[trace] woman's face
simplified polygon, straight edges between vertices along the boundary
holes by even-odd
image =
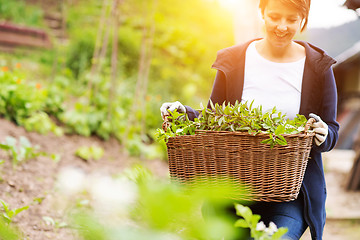
[[[264,10],[263,17],[265,24],[265,38],[273,47],[278,48],[282,48],[287,46],[291,44],[292,40],[297,32],[300,28],[302,19],[300,14],[297,9],[291,6],[286,5],[279,1],[274,0],[270,0]]]

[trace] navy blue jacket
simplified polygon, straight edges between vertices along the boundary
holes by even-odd
[[[323,121],[328,124],[329,133],[325,142],[319,146],[314,145],[310,153],[310,157],[303,181],[301,189],[304,195],[305,207],[304,212],[306,220],[310,228],[312,239],[322,239],[323,230],[326,216],[325,209],[326,189],[321,152],[330,151],[335,145],[338,138],[338,133],[339,125],[336,120],[337,102],[337,94],[334,76],[331,66],[335,61],[322,50],[306,42],[300,41],[296,42],[305,47],[306,53],[306,58],[302,84],[301,101],[299,113],[308,117],[309,113],[314,113],[320,116]],[[216,76],[211,96],[210,98],[212,102],[222,104],[223,102],[234,104],[236,100],[241,101],[243,89],[244,81],[245,53],[248,46],[253,40],[240,45],[236,45],[219,51],[215,63],[211,66],[218,70]],[[190,119],[196,118],[199,113],[186,105],[187,113]]]

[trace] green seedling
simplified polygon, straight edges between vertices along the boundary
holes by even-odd
[[[104,149],[100,147],[94,146],[86,147],[88,146],[83,146],[79,148],[76,150],[75,155],[87,161],[92,160],[90,159],[99,160],[104,154]]]
[[[30,159],[35,158],[42,154],[37,151],[37,147],[32,145],[26,137],[22,136],[20,137],[19,142],[16,138],[8,136],[7,135],[4,142],[0,144],[0,148],[8,152],[12,159],[13,166],[17,166],[17,165]]]
[[[28,160],[33,159],[39,156],[47,156],[54,160],[54,161],[58,161],[59,156],[55,154],[50,154],[50,155],[45,152],[39,151],[37,146],[32,145],[28,139],[26,137],[22,136],[21,136],[18,141],[16,138],[10,136],[6,136],[4,143],[0,143],[0,149],[6,150],[8,154],[12,159],[13,168],[20,164],[25,162]]]
[[[29,207],[30,206],[26,206],[18,208],[10,209],[10,208],[9,204],[4,201],[5,200],[0,199],[0,202],[2,206],[2,217],[7,224],[11,223],[13,218],[21,212],[28,209]]]
[[[51,226],[57,229],[59,228],[63,228],[68,226],[68,224],[66,222],[55,220],[52,218],[48,216],[43,216],[42,218],[46,225]]]

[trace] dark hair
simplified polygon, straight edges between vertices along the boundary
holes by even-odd
[[[276,0],[288,5],[292,6],[299,10],[300,13],[302,18],[302,26],[300,31],[302,32],[306,27],[308,22],[308,17],[310,9],[311,0]],[[265,9],[269,1],[270,0],[260,0],[259,7],[261,9],[261,13],[264,14]]]

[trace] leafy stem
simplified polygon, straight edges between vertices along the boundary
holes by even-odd
[[[167,141],[169,137],[174,137],[174,136],[195,134],[195,130],[226,131],[234,131],[247,132],[252,135],[263,133],[270,136],[261,143],[269,144],[272,149],[275,145],[287,145],[287,142],[283,135],[286,134],[297,134],[303,132],[307,119],[302,115],[298,115],[295,119],[291,120],[287,119],[285,114],[283,114],[275,108],[265,112],[262,111],[262,106],[254,107],[252,101],[249,106],[247,102],[243,103],[236,101],[234,105],[222,103],[222,105],[210,103],[210,108],[206,108],[202,109],[199,117],[193,121],[189,120],[186,114],[175,111],[169,114],[167,123],[168,127],[165,130],[161,129],[158,130],[158,139]]]

